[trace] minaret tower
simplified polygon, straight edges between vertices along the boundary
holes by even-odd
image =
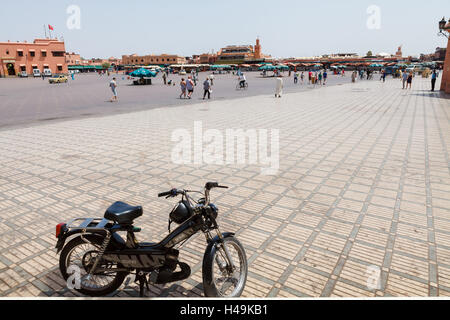
[[[253,58],[257,59],[261,59],[262,58],[261,47],[259,37],[258,37],[256,41],[255,50],[255,54],[254,52],[255,57]]]

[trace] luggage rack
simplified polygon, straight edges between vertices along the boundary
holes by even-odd
[[[74,230],[82,230],[82,232],[91,231],[104,231],[107,224],[111,221],[107,219],[91,218],[78,218],[72,220],[68,223],[66,227],[69,229]]]

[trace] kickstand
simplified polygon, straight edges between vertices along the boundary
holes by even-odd
[[[144,297],[145,289],[146,287],[149,292],[150,290],[150,289],[148,281],[146,276],[144,275],[142,275],[138,277],[139,284],[140,290],[140,297]]]

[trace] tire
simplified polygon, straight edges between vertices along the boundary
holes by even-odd
[[[84,295],[92,297],[101,297],[106,296],[116,291],[122,284],[128,274],[127,272],[117,272],[113,280],[108,285],[101,289],[94,290],[84,287],[81,283],[81,288],[75,290],[79,292]],[[70,241],[64,248],[61,253],[59,263],[60,271],[65,281],[71,276],[67,272],[67,263],[70,253],[77,247],[86,243],[81,237],[77,237]],[[96,245],[101,246],[103,242],[102,238],[98,236],[89,235],[84,237]]]
[[[235,289],[230,294],[224,295],[217,287],[214,278],[214,272],[220,268],[216,262],[216,256],[221,254],[217,249],[217,243],[210,244],[208,247],[204,257],[202,270],[203,274],[203,283],[204,293],[206,297],[212,297],[231,298],[240,297],[244,290],[247,278],[248,270],[248,264],[245,250],[241,243],[234,237],[224,237],[224,243],[229,250],[233,247],[237,250],[238,256],[238,262],[234,257],[233,261],[235,264],[239,262],[240,272],[240,276]]]

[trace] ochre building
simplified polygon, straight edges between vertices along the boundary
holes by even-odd
[[[0,77],[7,77],[16,76],[25,71],[29,75],[33,75],[33,69],[38,69],[42,73],[44,69],[49,69],[54,74],[63,74],[68,73],[68,69],[65,54],[65,42],[54,39],[36,39],[32,42],[0,42]]]
[[[441,91],[443,91],[446,93],[450,93],[450,39],[449,39],[444,63],[442,79],[441,86]],[[445,27],[446,30],[450,32],[450,21]]]
[[[216,64],[234,64],[253,63],[262,62],[266,59],[271,58],[271,57],[263,54],[262,51],[260,41],[258,38],[255,46],[251,45],[233,45],[223,48],[218,52]]]
[[[187,63],[186,62],[186,58],[181,56],[168,54],[156,55],[151,55],[139,56],[135,54],[131,55],[122,55],[122,65],[162,65],[183,64]]]

